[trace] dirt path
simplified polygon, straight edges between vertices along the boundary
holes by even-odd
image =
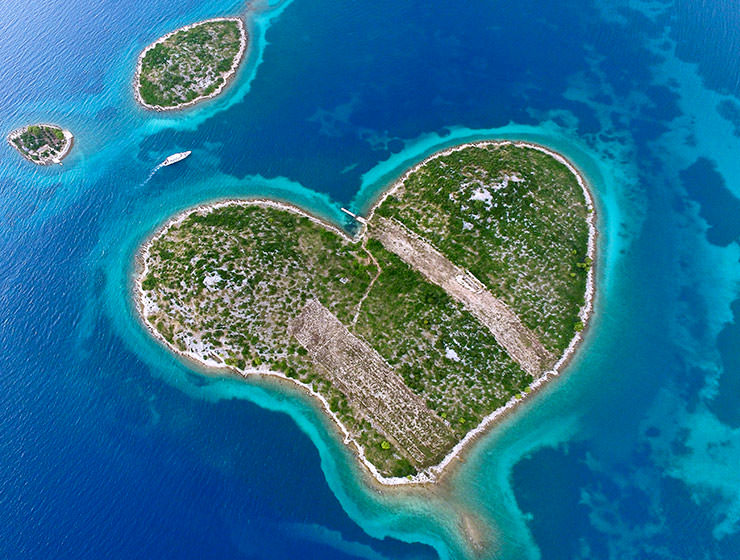
[[[366,248],[366,242],[367,238],[363,239],[362,247],[375,266],[377,271],[357,305],[355,314],[351,323],[350,330],[354,330],[360,314],[364,301],[368,296],[374,284],[382,272],[382,269],[372,253]]]

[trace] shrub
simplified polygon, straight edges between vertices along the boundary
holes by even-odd
[[[153,274],[149,273],[146,277],[142,282],[142,288],[145,290],[152,290],[157,286],[158,282],[156,278]]]

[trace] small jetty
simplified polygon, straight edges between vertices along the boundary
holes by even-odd
[[[366,225],[368,221],[364,218],[355,214],[349,210],[343,207],[340,210],[350,216],[361,224]]]

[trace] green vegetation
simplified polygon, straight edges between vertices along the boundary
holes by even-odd
[[[502,349],[487,329],[481,327],[480,323],[458,303],[452,300],[441,288],[428,282],[397,257],[378,244],[367,242],[382,271],[364,303],[355,331],[371,344],[403,378],[409,388],[425,399],[428,407],[450,422],[453,430],[462,436],[470,429],[464,423],[476,424],[486,415],[506,403],[511,396],[533,381]]]
[[[581,187],[567,167],[547,154],[531,148],[508,145],[491,145],[483,147],[470,147],[433,159],[409,177],[403,186],[375,210],[379,215],[394,218],[429,241],[454,263],[471,271],[498,298],[513,310],[525,325],[535,332],[547,349],[559,354],[567,347],[573,335],[573,326],[583,305],[587,273],[592,263],[587,256],[588,226],[586,219],[589,212]]]
[[[146,104],[163,108],[172,108],[210,95],[224,83],[224,75],[239,63],[240,41],[243,30],[243,22],[235,20],[206,21],[186,30],[177,31],[165,40],[148,49],[140,62],[141,68],[137,86],[141,97]]]
[[[460,439],[486,416],[514,397],[527,394],[532,378],[502,348],[488,329],[441,287],[431,283],[373,237],[372,220],[366,237],[355,242],[295,212],[263,205],[232,203],[215,208],[195,211],[154,239],[144,257],[149,271],[141,283],[145,318],[173,348],[244,370],[265,367],[307,384],[326,398],[329,406],[363,448],[368,459],[386,476],[409,476],[417,471],[388,433],[380,433],[371,410],[349,400],[288,329],[308,301],[315,299],[379,354],[428,409]],[[428,162],[376,210],[382,215],[398,219],[431,242],[451,261],[474,272],[496,296],[505,301],[544,342],[559,355],[582,324],[577,314],[584,297],[586,272],[592,263],[587,257],[587,211],[583,194],[569,170],[545,154],[526,148],[507,146],[492,148],[467,148]],[[435,464],[442,457],[434,456],[424,466]]]
[[[40,124],[38,125],[31,125],[11,133],[8,138],[10,144],[14,147],[25,157],[36,163],[43,164],[56,163],[63,153],[67,143],[63,130],[59,127],[52,125]]]

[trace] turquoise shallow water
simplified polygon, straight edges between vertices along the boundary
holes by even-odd
[[[75,131],[76,147],[62,168],[38,169],[19,159],[6,144],[0,147],[0,498],[2,557],[459,558],[466,556],[457,531],[459,509],[471,511],[491,529],[493,558],[736,558],[740,546],[740,331],[740,246],[739,4],[574,2],[562,7],[536,1],[511,4],[331,3],[296,0],[252,5],[249,58],[232,87],[218,100],[176,115],[144,113],[132,100],[130,82],[136,55],[147,43],[173,28],[202,18],[241,11],[240,1],[55,2],[31,4],[11,0],[0,5],[0,128],[5,131],[30,121],[55,121]],[[597,313],[586,344],[565,375],[511,415],[476,446],[450,481],[451,493],[437,496],[379,494],[366,486],[358,468],[323,419],[303,397],[264,386],[203,377],[169,355],[138,324],[128,293],[137,245],[171,214],[196,203],[227,196],[271,196],[288,200],[343,224],[340,205],[361,209],[406,168],[439,148],[483,137],[537,141],[564,153],[586,173],[598,198],[600,237]],[[192,158],[147,177],[166,154],[191,148]]]

